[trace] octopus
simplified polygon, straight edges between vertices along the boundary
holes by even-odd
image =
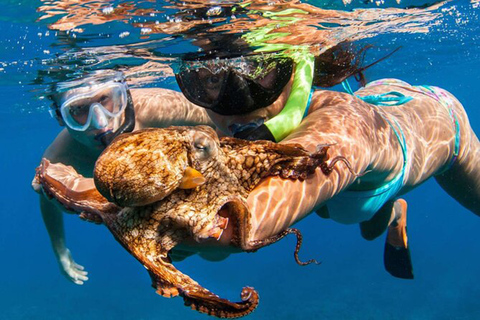
[[[78,214],[85,220],[106,225],[117,241],[148,270],[157,293],[165,297],[181,296],[187,306],[206,314],[222,318],[233,318],[245,316],[253,311],[259,303],[259,294],[251,287],[244,287],[241,292],[241,302],[232,302],[214,294],[174,267],[169,253],[177,245],[188,238],[200,242],[210,239],[219,239],[230,221],[234,227],[232,243],[245,251],[255,251],[264,246],[271,244],[292,233],[297,235],[295,258],[298,263],[305,265],[315,261],[300,262],[297,255],[301,244],[301,233],[295,229],[287,229],[272,238],[247,242],[245,235],[249,213],[245,203],[248,195],[262,179],[271,176],[278,176],[284,179],[305,179],[318,168],[328,175],[337,161],[342,161],[349,165],[345,158],[338,156],[328,161],[328,145],[319,145],[316,152],[310,153],[297,144],[278,144],[267,141],[252,142],[228,137],[220,139],[211,128],[204,126],[191,127],[174,127],[159,129],[147,129],[119,136],[104,151],[95,164],[94,175],[95,188],[73,192],[59,179],[49,173],[49,168],[56,166],[44,158],[36,171],[36,180],[48,196],[54,198],[68,210]]]

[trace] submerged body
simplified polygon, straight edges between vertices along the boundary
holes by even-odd
[[[382,187],[404,172],[403,183],[397,195],[404,194],[433,176],[445,190],[461,204],[474,213],[480,216],[480,207],[478,203],[480,196],[480,168],[477,160],[480,153],[480,144],[470,125],[464,109],[459,101],[452,95],[441,90],[450,102],[447,106],[444,98],[440,101],[418,89],[398,81],[390,85],[388,81],[384,84],[371,85],[356,92],[357,96],[367,96],[396,91],[414,99],[400,106],[374,106],[348,94],[324,91],[317,91],[313,94],[310,112],[298,129],[280,143],[298,143],[311,152],[318,143],[332,144],[328,152],[331,156],[342,155],[352,164],[354,171],[364,175],[357,178],[342,167],[333,171],[331,175],[327,177],[317,174],[303,182],[282,181],[274,178],[266,179],[247,199],[252,212],[257,213],[253,216],[251,239],[259,239],[279,231],[304,217],[308,213],[316,210],[324,216],[328,217],[329,200],[346,189],[352,194],[356,191],[369,191]],[[345,212],[345,217],[336,212],[334,219],[340,222],[357,223],[367,221],[373,217],[358,215],[353,212]],[[401,130],[405,139],[406,161],[404,166],[403,148],[395,131]],[[454,156],[457,135],[459,139],[458,155]],[[458,122],[457,127],[449,109],[452,109]],[[287,203],[297,205],[286,207]],[[272,229],[272,221],[277,221]]]
[[[401,105],[378,107],[352,95],[328,91],[316,91],[313,95],[309,113],[298,128],[274,149],[283,149],[282,145],[301,145],[308,159],[319,151],[318,146],[328,146],[328,153],[317,170],[301,175],[302,179],[290,179],[299,176],[294,169],[284,176],[269,174],[257,177],[261,179],[244,189],[238,189],[238,177],[249,171],[243,166],[232,166],[241,172],[220,169],[229,166],[229,157],[221,156],[184,163],[180,171],[192,167],[203,174],[208,171],[210,175],[226,177],[227,184],[214,184],[216,192],[206,195],[209,201],[199,201],[205,186],[201,183],[186,191],[174,184],[160,196],[165,198],[147,207],[156,209],[123,209],[120,215],[109,215],[110,205],[106,199],[99,200],[95,189],[83,190],[77,194],[64,181],[84,179],[61,166],[49,166],[39,177],[39,183],[51,194],[65,205],[78,212],[90,211],[94,218],[96,213],[106,211],[103,215],[111,217],[108,221],[100,214],[116,238],[151,271],[151,261],[159,262],[154,284],[160,293],[166,296],[181,294],[200,311],[223,317],[237,317],[251,312],[258,302],[256,294],[251,288],[246,288],[242,294],[243,303],[233,304],[203,291],[188,277],[169,277],[176,274],[165,254],[175,246],[185,252],[210,251],[212,260],[216,255],[223,257],[231,251],[253,250],[278,240],[291,225],[316,210],[321,217],[330,217],[342,223],[361,223],[363,235],[370,239],[386,230],[375,221],[376,214],[392,207],[397,196],[407,192],[433,176],[448,193],[469,210],[479,215],[480,209],[477,204],[480,199],[480,168],[477,161],[480,150],[480,143],[470,127],[465,110],[453,96],[436,88],[432,88],[436,95],[430,95],[420,89],[398,81],[385,81],[362,89],[355,94],[362,97],[396,91],[413,99]],[[383,207],[377,212],[372,208],[361,215],[347,210],[329,212],[329,204],[344,193],[356,194],[362,202],[362,193],[381,188],[395,180],[400,181],[398,189],[382,201]],[[169,222],[153,229],[133,228],[134,238],[122,237],[114,225],[126,220],[125,225],[149,224],[151,212],[165,211],[165,203],[179,203],[171,199],[183,195],[177,218],[161,215],[161,222],[166,217]],[[203,135],[202,146],[218,145],[215,135]],[[133,164],[125,160],[132,165],[129,170],[142,174],[144,163]],[[190,219],[191,212],[205,214],[205,219]],[[115,194],[109,186],[103,193],[107,198],[110,191],[114,202]],[[189,284],[201,291],[199,296],[188,289]],[[161,248],[156,255],[150,255],[152,248]],[[248,145],[254,150],[264,143]],[[248,163],[244,155],[240,164]],[[336,163],[336,159],[345,159],[344,163]],[[244,121],[255,120],[246,115]],[[228,202],[239,197],[245,200]],[[231,156],[238,157],[237,150]],[[91,215],[84,218],[95,220]]]

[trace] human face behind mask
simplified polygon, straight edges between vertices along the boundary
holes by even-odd
[[[223,134],[232,136],[241,131],[257,128],[276,115],[281,111],[290,92],[294,64],[292,59],[273,55],[256,55],[234,58],[184,61],[182,66],[176,76],[177,81],[181,90],[190,101],[207,109],[208,114]]]
[[[123,113],[127,104],[127,94],[125,86],[120,83],[113,82],[108,83],[88,92],[77,92],[62,103],[60,110],[63,120],[68,127],[76,131],[85,131],[91,127],[98,129],[102,129],[108,126],[109,119],[116,118]]]
[[[245,130],[257,128],[280,113],[285,105],[290,93],[293,80],[293,74],[292,77],[288,83],[284,86],[283,90],[275,101],[271,104],[265,107],[257,109],[249,113],[238,115],[222,115],[207,109],[208,114],[218,129],[226,136],[233,136],[239,132]]]
[[[109,80],[103,81],[99,83],[92,81],[77,87],[65,91],[57,103],[56,115],[61,124],[66,126],[71,136],[84,145],[98,149],[102,149],[107,145],[106,140],[107,136],[114,136],[123,121],[125,110],[132,101],[128,97],[128,91],[124,82],[120,81],[118,76]]]

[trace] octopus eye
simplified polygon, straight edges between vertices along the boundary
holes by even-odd
[[[194,147],[199,150],[206,151],[208,151],[209,146],[200,142],[198,142],[194,144]]]
[[[216,150],[215,145],[213,140],[203,134],[202,135],[198,135],[194,140],[193,145],[196,155],[196,157],[200,160],[206,159],[211,157],[215,155],[216,154]]]

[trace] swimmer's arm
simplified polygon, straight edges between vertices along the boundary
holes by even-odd
[[[63,225],[63,219],[62,212],[58,206],[54,202],[50,200],[42,193],[40,193],[40,208],[43,220],[48,233],[55,256],[59,260],[61,256],[66,255],[67,248],[65,242],[65,235]]]
[[[345,157],[351,165],[353,174],[342,161],[337,162],[332,172],[327,176],[317,167],[315,174],[304,181],[283,179],[276,177],[266,179],[248,196],[247,201],[251,216],[248,222],[249,234],[244,242],[266,239],[284,230],[316,210],[324,207],[327,201],[351,185],[359,174],[374,170],[361,179],[366,180],[379,176],[377,169],[390,172],[394,175],[401,169],[402,163],[401,158],[389,156],[381,152],[390,152],[395,151],[395,155],[401,157],[401,151],[398,147],[398,142],[388,126],[379,127],[379,123],[371,112],[360,103],[353,101],[343,101],[333,100],[328,97],[328,93],[324,93],[324,100],[332,102],[319,107],[322,102],[314,96],[312,103],[317,110],[311,112],[295,132],[294,132],[281,143],[298,143],[311,152],[315,151],[318,145],[327,144],[332,144],[328,151],[330,161],[337,156]],[[379,150],[380,145],[385,146]]]
[[[136,119],[136,129],[140,129],[150,127],[162,127],[188,125],[188,126],[199,125],[207,125],[214,127],[213,123],[207,114],[205,109],[195,105],[188,101],[182,93],[171,90],[159,88],[151,89],[131,89],[131,92],[135,107]]]
[[[46,198],[45,194],[40,194],[40,207],[45,226],[47,230],[56,259],[63,275],[69,280],[76,284],[81,285],[88,280],[87,276],[88,272],[84,270],[84,267],[76,263],[73,259],[70,252],[65,243],[65,236],[63,224],[63,217],[62,212],[55,203]]]
[[[60,267],[62,273],[71,281],[77,284],[81,285],[84,281],[88,280],[87,273],[82,266],[77,264],[73,259],[69,250],[66,245],[62,211],[65,209],[57,202],[49,199],[42,190],[40,185],[34,180],[31,185],[39,195],[40,209],[45,226],[47,230],[56,259]],[[78,161],[72,151],[72,139],[66,130],[63,130],[57,137],[52,144],[48,147],[43,156],[53,162],[65,162],[68,164],[73,164]],[[82,187],[86,187],[84,183],[81,183]],[[91,179],[84,178],[86,181]]]

